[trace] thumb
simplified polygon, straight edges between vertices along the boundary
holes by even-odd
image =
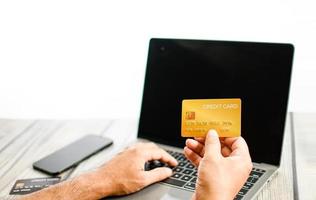
[[[221,146],[217,132],[215,130],[211,129],[207,134],[205,141],[205,156],[209,157],[210,158],[218,159],[221,155]]]
[[[153,169],[149,171],[146,171],[145,179],[146,185],[149,185],[154,183],[157,182],[161,181],[171,176],[172,174],[172,170],[170,168],[166,167],[159,167],[154,169]]]
[[[196,193],[194,192],[192,196],[191,200],[196,200],[197,198],[196,197]]]

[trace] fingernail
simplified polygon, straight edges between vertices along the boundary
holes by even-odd
[[[218,137],[218,134],[216,130],[212,129],[208,131],[208,135],[212,137]]]

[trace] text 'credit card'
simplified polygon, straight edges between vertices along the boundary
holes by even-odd
[[[207,132],[211,129],[215,129],[218,133],[220,137],[235,137],[240,136],[241,132],[241,99],[237,98],[231,99],[186,99],[182,101],[182,112],[181,129],[181,133],[182,137],[205,137]]]

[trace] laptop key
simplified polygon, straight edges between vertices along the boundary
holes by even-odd
[[[185,181],[189,181],[193,178],[191,176],[185,175],[180,179]]]
[[[254,177],[251,179],[251,183],[254,183],[259,179]]]
[[[169,178],[162,181],[165,183],[166,183],[177,186],[182,187],[187,183],[184,181],[179,180],[171,178]]]
[[[188,183],[183,187],[186,188],[194,190],[195,188],[195,183],[190,182]]]
[[[235,200],[240,200],[244,197],[240,195],[236,195],[234,199]]]
[[[177,159],[180,161],[185,161],[187,159],[183,156],[181,156]]]
[[[153,161],[146,162],[144,167],[146,172],[147,171],[154,169],[158,167],[162,167],[167,166],[166,164],[161,162],[157,160],[153,160]]]
[[[250,190],[253,185],[254,184],[250,183],[246,182],[243,187],[245,189]]]
[[[192,164],[190,163],[186,165],[186,168],[190,169],[194,169],[196,167]]]
[[[266,171],[262,169],[257,170],[262,173],[265,173]]]
[[[189,175],[193,172],[193,170],[187,169],[182,172],[183,173]]]
[[[262,172],[252,171],[251,170],[250,176],[259,178],[260,177],[264,174]]]
[[[191,181],[192,183],[196,183],[197,178],[193,178]]]
[[[183,175],[179,173],[174,173],[171,177],[178,179]]]
[[[246,195],[246,194],[248,191],[249,190],[241,189],[238,193],[238,195],[242,195],[242,196]]]
[[[183,171],[183,168],[179,167],[175,167],[173,170],[175,171],[173,172],[179,172]]]
[[[252,177],[248,177],[247,182],[251,183],[252,179]]]
[[[179,161],[178,166],[183,167],[187,164],[184,162],[180,162]]]
[[[183,160],[185,161],[181,161],[179,162],[184,162],[185,166],[189,161],[187,160]]]
[[[266,172],[266,171],[261,169],[255,168],[252,170],[255,171],[262,173]]]

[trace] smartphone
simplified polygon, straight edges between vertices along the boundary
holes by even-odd
[[[101,150],[111,145],[113,142],[111,139],[95,135],[88,135],[62,148],[34,163],[33,164],[33,168],[41,171],[51,175],[56,175],[76,165],[87,158]]]

